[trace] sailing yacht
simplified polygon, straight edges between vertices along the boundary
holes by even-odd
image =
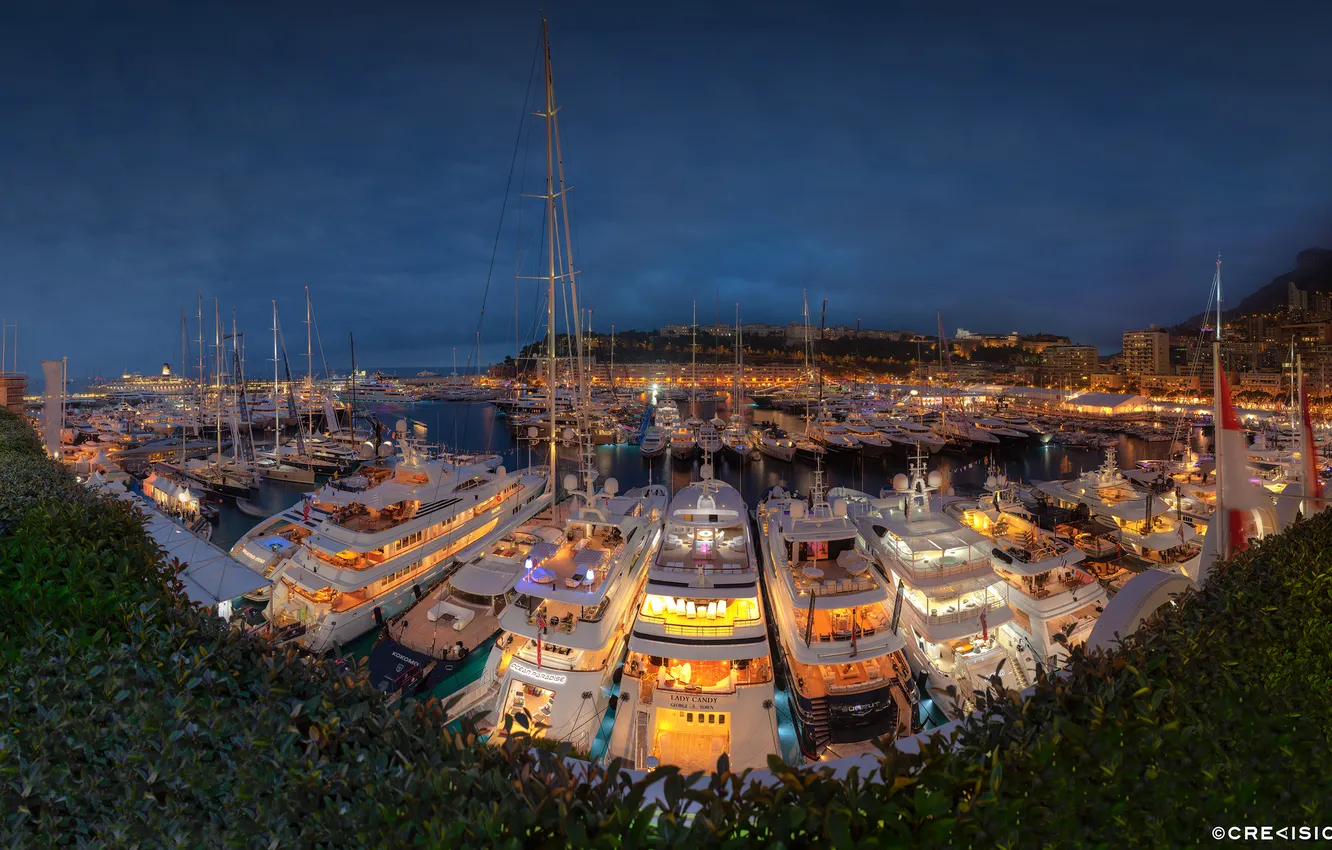
[[[749,429],[740,414],[733,414],[730,422],[722,432],[721,439],[725,449],[743,460],[749,458],[755,447],[750,443]]]
[[[619,494],[616,479],[608,479],[600,489],[594,489],[595,473],[587,466],[584,471],[585,488],[574,491],[557,506],[554,517],[527,523],[521,530],[541,541],[526,549],[515,590],[517,601],[500,616],[501,635],[488,660],[488,676],[496,682],[492,712],[500,735],[514,717],[534,735],[572,742],[579,749],[590,750],[613,691],[613,675],[624,655],[637,600],[646,580],[648,565],[659,544],[668,495],[665,486],[653,485]]]
[[[405,453],[362,466],[355,475],[329,481],[308,499],[309,509],[290,507],[259,524],[233,546],[232,556],[275,581],[264,613],[266,620],[315,652],[348,642],[410,606],[421,592],[457,562],[466,561],[536,513],[550,502],[549,468],[536,467],[510,472],[500,465],[500,456],[449,456],[428,460],[404,444]]]
[[[949,504],[946,510],[968,527],[987,537],[993,545],[990,552],[993,569],[1009,585],[1008,603],[1013,612],[1013,620],[1001,627],[1001,639],[1011,635],[1012,646],[1028,681],[1034,680],[1037,662],[1047,670],[1059,667],[1067,657],[1069,647],[1084,644],[1109,598],[1106,589],[1081,565],[1086,555],[1068,539],[1040,528],[999,470],[991,466],[982,498],[971,502],[959,500]]]
[[[856,519],[866,551],[903,600],[902,615],[908,659],[936,705],[952,716],[965,712],[974,691],[986,688],[990,676],[1000,671],[1000,662],[1007,659],[1001,674],[1006,687],[1019,685],[1008,649],[999,641],[998,628],[1013,619],[1007,588],[991,565],[989,540],[944,512],[941,497],[935,493],[943,479],[937,471],[927,474],[924,454],[918,452],[908,474],[897,474],[888,497],[872,502],[873,509]],[[956,702],[940,695],[951,686],[957,687]]]
[[[715,770],[719,755],[728,754],[733,771],[765,766],[768,755],[779,752],[773,668],[747,509],[737,489],[712,477],[712,464],[704,462],[700,478],[676,493],[667,511],[663,540],[649,568],[646,589],[630,634],[620,700],[606,753],[640,769],[668,763],[685,771]]]
[[[831,502],[823,495],[821,468],[808,501],[775,486],[759,504],[757,514],[769,607],[779,638],[778,647],[793,684],[794,713],[803,753],[814,759],[828,745],[910,734],[915,688],[905,655],[903,635],[892,628],[891,585],[870,564],[858,545],[859,532],[850,515],[866,513],[870,506],[866,494],[844,489],[833,490]]]

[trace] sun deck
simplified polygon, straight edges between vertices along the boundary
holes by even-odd
[[[523,580],[533,584],[586,592],[595,595],[602,589],[610,575],[610,568],[624,549],[624,539],[618,528],[601,526],[594,528],[591,535],[587,535],[581,525],[573,525],[565,537],[554,542],[544,541],[532,546],[528,554],[532,562],[530,571],[523,576]]]
[[[737,572],[752,569],[746,537],[743,527],[721,528],[692,528],[677,526],[667,532],[657,556],[656,563],[658,567],[694,572],[701,568],[704,572]]]

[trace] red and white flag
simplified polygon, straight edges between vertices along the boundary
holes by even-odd
[[[985,607],[982,608],[980,618],[982,629],[982,642],[986,642],[988,639],[988,629],[987,624],[986,609],[988,606],[988,599],[984,603]]]
[[[1301,453],[1302,479],[1307,511],[1311,513],[1319,511],[1324,507],[1322,499],[1323,495],[1321,481],[1319,477],[1318,458],[1308,401],[1308,394],[1301,374],[1300,389],[1301,421]]]
[[[1223,524],[1219,530],[1225,534],[1227,556],[1247,548],[1250,510],[1270,506],[1271,502],[1264,495],[1262,490],[1249,480],[1247,462],[1247,441],[1231,398],[1230,390],[1224,372],[1218,368],[1216,375],[1218,420],[1215,424],[1217,476],[1220,504],[1224,515],[1217,514]]]

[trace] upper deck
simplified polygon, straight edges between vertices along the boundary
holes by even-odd
[[[721,574],[738,575],[757,572],[750,547],[746,508],[738,492],[728,484],[710,480],[693,484],[681,490],[670,503],[662,544],[657,554],[653,571],[662,574]]]

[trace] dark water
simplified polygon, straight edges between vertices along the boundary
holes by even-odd
[[[515,440],[505,420],[489,403],[427,402],[411,405],[384,405],[367,409],[390,427],[400,418],[425,423],[430,441],[453,449],[501,454],[510,468],[544,460],[544,445],[533,448]],[[930,457],[929,466],[942,472],[947,483],[962,492],[979,488],[984,482],[990,457],[1011,480],[1027,481],[1067,478],[1100,465],[1105,450],[1065,447],[1032,439],[986,447],[962,454],[943,452]],[[723,451],[714,458],[715,475],[737,487],[751,508],[774,484],[808,493],[816,465],[799,457],[792,462],[782,462],[756,452],[744,463]],[[687,485],[699,471],[700,457],[688,464],[672,459],[668,452],[654,459],[644,459],[636,446],[599,446],[596,455],[600,480],[616,477],[621,491],[650,483],[667,483],[672,492]],[[851,487],[875,495],[898,473],[907,471],[907,460],[899,450],[878,459],[855,454],[825,456],[823,465],[826,487]],[[1121,435],[1118,448],[1120,466],[1130,468],[1139,460],[1166,458],[1170,443],[1150,442]],[[307,488],[297,485],[265,480],[257,503],[271,514],[298,502]],[[233,507],[225,507],[213,539],[226,548],[261,520],[244,515]],[[804,432],[804,422],[776,411],[752,411],[752,418],[776,422],[792,433]],[[694,414],[705,420],[716,414],[730,415],[721,405],[680,403],[682,418]],[[560,446],[560,475],[576,471],[576,447]]]

